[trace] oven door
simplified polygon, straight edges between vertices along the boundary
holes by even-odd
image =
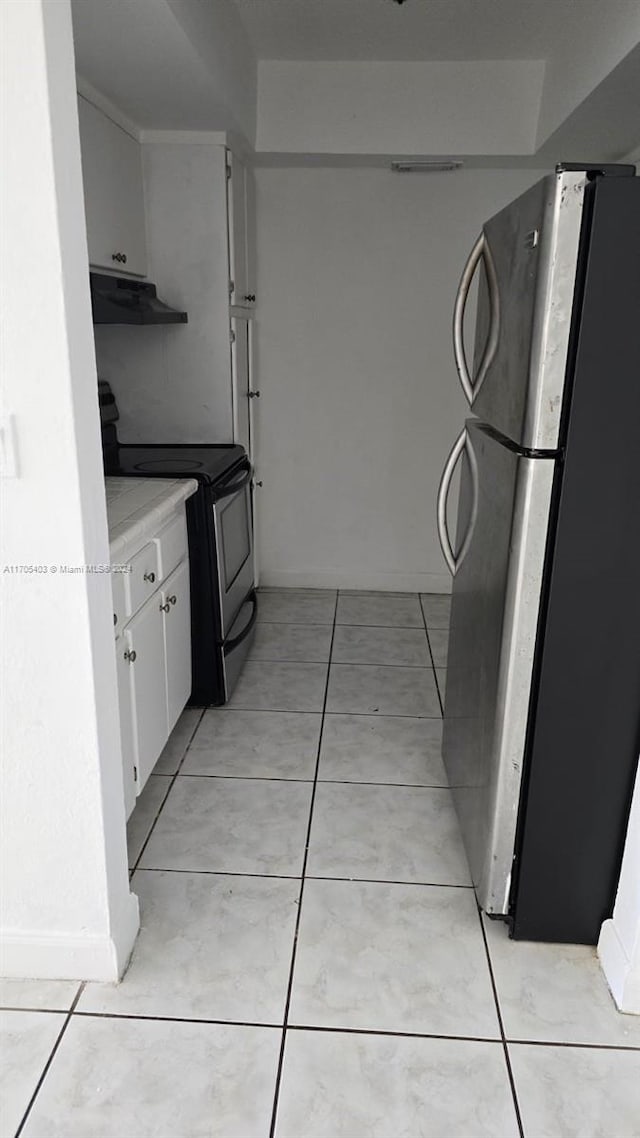
[[[252,466],[246,458],[240,467],[235,469],[227,480],[216,485],[212,492],[221,622],[220,639],[225,640],[240,609],[254,585],[252,516],[251,507],[251,488]]]

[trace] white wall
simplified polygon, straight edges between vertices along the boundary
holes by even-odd
[[[240,132],[252,145],[255,140],[256,106],[256,61],[232,0],[215,0],[215,4],[192,0],[73,0],[74,31],[78,72],[142,129],[231,130]]]
[[[161,299],[188,314],[189,324],[145,327],[96,326],[96,351],[99,377],[112,383],[121,417],[117,427],[122,442],[203,442],[232,440],[228,291],[225,147],[211,144],[151,143],[142,146],[150,279],[156,283]]]
[[[2,481],[3,561],[8,566],[41,565],[43,573],[2,572],[2,748],[1,965],[4,975],[116,980],[124,968],[138,928],[137,899],[129,892],[110,582],[108,574],[65,574],[50,567],[109,564],[90,307],[70,10],[68,0],[25,0],[2,6],[2,72],[3,152],[8,158],[2,175],[2,370],[6,410],[15,416],[18,474]]]
[[[260,61],[258,69],[258,112],[257,151],[321,154],[524,154],[533,153],[544,73],[543,61],[426,62],[324,62]]]
[[[259,476],[263,479],[259,531],[263,584],[446,591],[451,586],[436,534],[436,490],[445,459],[461,427],[467,409],[455,375],[451,342],[452,305],[462,266],[482,222],[538,179],[535,171],[470,170],[448,175],[396,175],[385,169],[288,169],[257,170],[258,252],[258,373],[262,396],[258,410]]]
[[[167,0],[169,7],[213,77],[220,92],[220,108],[223,115],[222,123],[226,130],[240,130],[251,144],[255,144],[257,100],[257,66],[254,52],[237,9],[233,0],[215,0],[215,4],[203,4],[196,0]]]
[[[566,23],[558,37],[546,66],[537,136],[538,148],[557,129],[613,70],[640,42],[640,5],[637,0],[581,0],[577,15]],[[617,108],[611,105],[610,113],[615,116]]]

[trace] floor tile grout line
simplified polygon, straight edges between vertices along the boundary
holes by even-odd
[[[341,659],[331,661],[332,666],[359,667],[375,667],[402,668],[427,671],[432,668],[432,664],[390,663],[386,661],[376,661],[346,660]],[[321,665],[330,664],[328,660],[282,657],[258,657],[251,654],[249,658],[251,663],[260,664],[264,663],[279,664],[312,664]]]
[[[69,1013],[69,1008],[41,1007],[36,1007],[6,1004],[0,1004],[0,1012],[25,1012],[39,1014],[60,1014],[65,1015]]]
[[[505,1043],[509,1046],[527,1046],[561,1048],[570,1048],[588,1050],[622,1051],[627,1052],[640,1052],[640,1043],[636,1045],[632,1044],[606,1044],[563,1041],[544,1040],[528,1039],[513,1039],[506,1036]]]
[[[81,982],[74,998],[68,1010],[55,1042],[50,1052],[41,1074],[18,1127],[15,1132],[14,1138],[19,1138],[23,1130],[33,1106],[49,1071],[62,1040],[71,1021],[76,1006],[85,988],[85,983]]]
[[[241,707],[237,705],[227,710],[234,711],[272,713],[308,715],[312,714],[326,716],[353,716],[379,718],[396,718],[409,719],[432,720],[438,722],[442,722],[442,714],[430,715],[411,714],[399,712],[383,712],[367,711],[363,712],[347,711],[329,711],[323,712],[320,708],[300,709],[283,708]],[[428,672],[431,668],[424,668],[423,671]],[[436,680],[436,695],[438,693]]]
[[[212,712],[218,715],[225,714],[235,714],[247,712],[264,715],[298,715],[313,716],[320,719],[323,713],[321,708],[307,710],[275,708],[249,708],[226,705],[225,706],[205,708],[204,713]],[[377,718],[401,718],[434,719],[439,720],[443,717],[439,714],[434,716],[416,715],[410,715],[406,713],[391,712],[387,713],[363,712],[335,712],[327,710],[324,715],[345,717],[358,716],[369,716]],[[152,777],[173,777],[172,774],[160,772],[156,775],[152,771]],[[428,671],[431,665],[422,670]]]
[[[154,1015],[146,1013],[104,1012],[75,1008],[71,1014],[70,1009],[0,1005],[0,1011],[25,1013],[37,1015],[42,1014],[72,1015],[77,1018],[128,1020],[140,1020],[144,1022],[161,1022],[260,1028],[275,1031],[283,1031],[283,1024],[266,1021],[251,1021],[216,1018],[200,1018],[172,1015]],[[499,1037],[418,1032],[404,1032],[381,1028],[350,1027],[296,1023],[287,1023],[287,1031],[309,1031],[342,1034],[350,1034],[423,1039],[437,1039],[445,1041],[459,1041],[487,1043],[502,1047],[504,1041]],[[510,1046],[525,1046],[543,1048],[563,1048],[600,1051],[629,1052],[640,1052],[640,1044],[614,1044],[532,1039],[519,1039],[506,1038],[505,1042]],[[318,880],[310,876],[307,880]]]
[[[280,629],[285,630],[299,631],[312,630],[320,636],[319,630],[324,630],[324,634],[330,636],[332,625],[332,618],[323,622],[319,621],[307,620],[302,617],[293,620],[279,619],[271,620],[258,617],[256,624],[275,626]]]
[[[137,867],[135,873],[161,873],[230,877],[236,877],[256,879],[302,881],[302,875],[286,874],[274,874],[237,871],[182,868],[155,866]],[[364,878],[349,876],[333,876],[310,874],[305,874],[305,880],[390,885],[414,886],[420,888],[465,889],[472,890],[474,886],[470,883],[436,882],[381,878]]]
[[[232,877],[273,880],[302,881],[301,874],[295,874],[259,873],[242,871],[199,869],[152,866],[139,866],[135,871],[136,875],[143,873],[181,874],[195,876],[209,876]]]
[[[490,1044],[498,1047],[502,1047],[502,1041],[498,1035],[494,1036],[459,1035],[455,1034],[444,1035],[440,1033],[427,1032],[397,1031],[389,1029],[381,1029],[357,1027],[339,1027],[299,1023],[288,1025],[288,1030],[301,1032],[306,1031],[322,1033],[351,1034],[377,1037],[439,1040],[455,1042],[476,1042]]]
[[[200,713],[187,742],[181,758],[174,773],[170,778],[170,782],[154,817],[145,839],[129,873],[130,881],[136,871],[167,800],[175,783],[190,747],[204,717],[206,708],[200,709]]]
[[[390,788],[403,788],[433,790],[446,790],[450,791],[450,787],[440,783],[422,783],[416,782],[410,783],[388,782],[369,780],[339,779],[321,779],[317,780],[323,785],[372,786]],[[198,772],[181,773],[180,778],[224,779],[245,782],[277,782],[310,785],[314,782],[312,778],[289,777],[248,775],[210,774],[205,774]],[[157,777],[168,777],[166,776],[153,776]]]
[[[316,793],[317,789],[323,737],[323,733],[331,670],[331,659],[335,634],[337,612],[340,592],[336,590],[331,638],[329,653],[329,663],[326,676],[321,720],[317,748],[316,760],[302,867],[300,887],[287,990],[284,1009],[282,1037],[275,1083],[273,1105],[268,1138],[274,1138],[276,1123],[287,1033],[287,1025],[293,985],[306,874]]]
[[[422,611],[419,623],[405,624],[400,623],[356,622],[336,621],[336,631],[342,628],[365,629],[369,628],[373,629],[406,632],[419,632],[423,631]],[[259,618],[255,624],[263,624],[276,625],[283,629],[324,629],[329,630],[333,627],[331,621],[320,622],[306,621],[302,619],[289,621],[285,620],[265,620]],[[433,632],[439,630],[432,627]]]
[[[504,1028],[504,1023],[502,1015],[492,961],[480,906],[476,896],[476,908],[482,936],[499,1026],[503,1047],[504,1058],[513,1101],[520,1138],[525,1138],[524,1130],[513,1071]]]
[[[269,1021],[249,1021],[233,1019],[198,1017],[198,1018],[175,1015],[156,1015],[145,1013],[119,1012],[104,1012],[87,1009],[83,1009],[74,1011],[74,1017],[134,1021],[193,1024],[262,1028],[281,1032],[283,1024]]]
[[[441,713],[441,716],[444,716],[444,707],[439,687],[438,678],[429,636],[429,632],[421,598],[420,601],[420,608],[426,636],[428,649],[431,661],[432,672]]]
[[[305,879],[318,881],[337,882],[390,885],[413,886],[419,888],[458,889],[473,890],[474,886],[470,883],[450,883],[419,881],[420,882],[398,879],[378,878],[342,877],[308,874]]]
[[[335,629],[346,628],[373,628],[381,630],[412,631],[422,631],[426,624],[424,614],[421,609],[422,624],[396,624],[356,623],[341,621],[335,621]],[[311,628],[315,629],[320,628],[328,629],[332,627],[332,621],[319,622],[298,620],[294,621],[278,620],[266,620],[262,618],[257,619],[256,626],[260,624],[277,625],[284,627]],[[448,631],[449,625],[443,626],[432,626],[431,631]]]
[[[422,664],[418,665],[414,664],[391,664],[382,661],[376,662],[353,661],[339,660],[332,660],[329,667],[347,667],[352,668],[356,667],[369,668],[401,668],[410,669],[414,671],[430,671],[433,667],[432,663]]]

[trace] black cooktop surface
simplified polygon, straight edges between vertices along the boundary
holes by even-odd
[[[109,456],[107,474],[112,475],[151,477],[194,477],[213,484],[246,457],[242,446],[230,444],[120,444]]]

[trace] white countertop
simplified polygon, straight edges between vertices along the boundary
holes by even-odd
[[[145,543],[146,539],[154,535],[180,504],[197,491],[198,483],[193,479],[124,478],[115,476],[105,478],[107,513],[111,564],[119,564],[123,562]]]

